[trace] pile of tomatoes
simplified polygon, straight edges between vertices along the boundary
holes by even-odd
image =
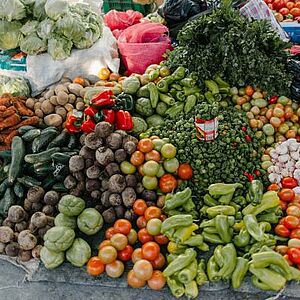
[[[130,164],[138,169],[139,174],[143,176],[142,183],[146,190],[159,190],[163,193],[171,193],[178,185],[180,180],[188,180],[192,178],[193,174],[193,170],[189,164],[180,164],[176,157],[176,147],[167,141],[169,139],[161,139],[155,135],[154,137],[141,139],[137,146],[137,150],[131,155]]]
[[[148,207],[144,200],[140,199],[135,201],[133,208],[135,214],[139,216],[137,222],[138,232],[134,229],[129,221],[124,219],[120,219],[115,222],[114,226],[107,229],[105,233],[105,239],[100,244],[98,248],[98,256],[92,257],[87,264],[87,272],[93,276],[97,276],[105,272],[110,278],[119,278],[123,273],[125,268],[123,263],[131,261],[134,267],[129,272],[127,276],[128,285],[134,288],[140,288],[147,284],[151,289],[158,290],[164,287],[166,280],[161,271],[164,266],[166,261],[164,256],[161,252],[161,245],[166,245],[169,239],[160,233],[162,221],[166,218],[162,213],[160,208],[153,206]],[[139,248],[134,249],[133,245],[140,245]]]
[[[299,0],[264,0],[265,2],[269,7],[271,9],[275,11],[275,16],[278,22],[287,22],[295,20],[299,21],[300,13],[300,4]]]

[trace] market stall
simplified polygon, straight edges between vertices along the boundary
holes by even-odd
[[[34,0],[14,0],[13,9],[10,1],[0,2],[0,258],[24,266],[31,281],[42,281],[46,278],[59,278],[60,282],[82,283],[102,286],[107,282],[113,286],[137,289],[147,287],[153,296],[197,298],[210,291],[224,290],[231,295],[294,297],[300,276],[300,118],[299,94],[300,62],[297,55],[292,56],[287,36],[265,3],[253,0],[239,8],[230,1],[223,0],[218,7],[202,13],[204,6],[198,6],[201,15],[193,14],[176,36],[176,45],[170,40],[168,19],[156,12],[147,15],[131,10],[124,12],[110,10],[103,17],[94,1]],[[297,3],[289,9],[294,16]]]

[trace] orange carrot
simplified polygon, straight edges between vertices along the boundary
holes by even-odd
[[[1,106],[0,107],[0,112],[4,111],[8,108],[7,107],[3,105]]]
[[[14,136],[18,135],[18,131],[16,130],[13,131],[8,135],[7,136],[5,139],[4,143],[7,145],[11,145],[12,140]]]
[[[9,129],[13,130],[17,129],[23,126],[31,125],[35,125],[39,123],[40,119],[36,116],[34,116],[29,118],[25,120],[24,120],[18,124],[14,126],[13,126]],[[1,122],[0,125],[1,127]]]
[[[16,109],[21,116],[32,116],[35,114],[32,111],[25,106],[21,99],[19,99],[15,98],[14,100],[13,98],[13,104]]]
[[[14,114],[15,112],[16,114],[16,109],[12,106],[8,108],[6,110],[0,114],[2,118],[5,118],[10,116]]]
[[[17,125],[19,122],[20,124],[21,119],[20,118],[17,114],[14,114],[10,116],[3,120],[0,124],[0,130],[4,130],[3,129]]]

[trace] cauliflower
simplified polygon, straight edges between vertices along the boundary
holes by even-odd
[[[270,182],[273,183],[280,183],[281,181],[281,176],[279,174],[271,173],[268,177]]]

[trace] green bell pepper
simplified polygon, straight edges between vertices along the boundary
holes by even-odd
[[[232,287],[236,289],[240,287],[249,268],[249,261],[246,259],[238,256],[236,266],[232,274],[231,281]]]

